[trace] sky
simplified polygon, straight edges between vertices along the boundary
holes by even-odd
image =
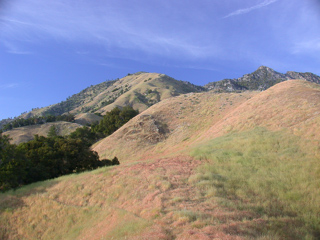
[[[254,71],[262,64],[282,73],[287,71],[312,72],[320,76],[320,0],[182,0],[55,0],[48,1],[40,0],[0,0],[0,119],[17,116],[36,107],[43,107],[59,102],[91,85],[123,77],[130,73],[141,71],[163,73],[177,79],[191,82],[198,85],[202,85],[227,78],[237,78]]]

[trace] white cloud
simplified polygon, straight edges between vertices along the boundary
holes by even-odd
[[[265,7],[273,3],[279,1],[277,0],[265,0],[265,1],[257,5],[251,7],[240,9],[237,10],[223,17],[224,18],[226,18],[234,16],[248,13],[254,10],[259,9],[263,7]]]

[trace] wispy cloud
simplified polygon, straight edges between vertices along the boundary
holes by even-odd
[[[15,88],[19,87],[19,84],[17,83],[10,83],[6,84],[0,85],[0,89],[2,90]]]
[[[232,17],[233,16],[245,14],[257,9],[259,9],[267,6],[273,3],[279,1],[277,0],[265,0],[265,1],[257,5],[246,8],[235,10],[237,11],[232,12],[229,14],[223,17],[224,18]]]
[[[21,47],[16,44],[11,43],[7,41],[2,41],[8,53],[13,54],[21,55],[25,55],[34,54],[30,51],[28,51],[21,49]]]
[[[164,10],[174,11],[174,8],[164,9],[156,14],[151,13],[155,10],[153,6],[148,9],[148,3],[144,2],[133,4],[125,4],[115,1],[102,2],[80,1],[75,6],[72,1],[64,0],[49,1],[29,0],[17,0],[17,5],[9,15],[0,17],[3,23],[2,35],[10,42],[15,44],[24,40],[36,44],[42,41],[65,41],[73,43],[98,44],[107,50],[110,49],[114,52],[117,48],[135,51],[141,51],[147,54],[153,54],[173,57],[177,55],[192,58],[201,58],[217,52],[210,53],[214,50],[212,41],[209,45],[204,44],[200,41],[194,41],[202,35],[190,35],[190,32],[194,30],[195,21],[188,16],[182,28],[180,22],[176,22],[174,14],[168,14]],[[7,46],[8,52],[16,54],[29,54],[29,51],[22,51],[11,46]],[[178,32],[173,30],[179,28]],[[166,21],[162,20],[166,17]],[[86,52],[81,50],[81,53]]]

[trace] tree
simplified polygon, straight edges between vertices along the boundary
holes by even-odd
[[[15,145],[9,143],[10,138],[6,135],[0,135],[0,191],[4,191],[11,188],[15,188],[19,186],[24,183],[24,181],[26,174],[26,162],[24,156],[22,152],[17,150]]]
[[[93,143],[97,141],[99,137],[98,134],[92,131],[91,130],[89,127],[83,126],[85,127],[79,128],[78,128],[73,132],[69,135],[69,138],[74,139],[78,139],[76,138],[83,140],[87,146],[88,147],[90,147]]]
[[[120,163],[117,157],[114,157],[112,161],[112,165],[119,165]]]
[[[126,106],[128,107],[125,107],[121,110],[117,107],[106,113],[106,114],[100,122],[99,124],[92,128],[94,132],[99,132],[105,134],[106,136],[110,135],[135,116],[139,113],[138,111],[133,109],[131,106]]]
[[[57,129],[55,125],[52,125],[50,128],[47,136],[51,138],[54,138],[58,136],[57,131]]]

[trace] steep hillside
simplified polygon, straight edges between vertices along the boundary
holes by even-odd
[[[12,139],[11,142],[13,144],[18,144],[20,143],[29,141],[34,139],[34,135],[45,136],[47,136],[51,127],[54,126],[56,127],[56,133],[61,136],[69,135],[69,134],[77,129],[78,128],[83,126],[77,123],[64,122],[60,121],[61,122],[55,122],[38,125],[34,125],[16,128],[5,132],[2,134],[8,135]]]
[[[191,93],[164,100],[148,109],[130,121],[112,135],[99,142],[93,146],[93,150],[97,151],[101,157],[119,156],[124,161],[141,158],[142,156],[156,155],[161,157],[164,153],[180,151],[189,145],[201,134],[209,129],[212,125],[221,120],[224,116],[251,97],[258,93],[256,92],[246,92],[241,94],[231,93],[223,93],[219,94],[212,92],[205,92],[201,93]],[[125,152],[121,146],[127,146]]]
[[[94,145],[93,149],[103,157],[111,158],[116,155],[124,159],[137,159],[143,155],[147,156],[151,153],[160,155],[167,152],[183,149],[195,141],[207,140],[232,132],[248,130],[257,127],[265,127],[271,130],[277,130],[286,129],[299,136],[303,136],[307,139],[314,139],[313,130],[318,128],[316,124],[319,120],[320,104],[319,85],[300,80],[289,80],[281,83],[263,92],[221,93],[208,92],[200,93],[192,93],[165,100],[153,106],[136,117],[112,135]],[[121,150],[125,144],[126,152]]]
[[[206,138],[212,138],[212,136],[220,136],[230,132],[247,130],[258,126],[265,127],[271,130],[277,130],[286,129],[296,135],[302,136],[308,139],[315,139],[320,140],[318,134],[313,133],[320,130],[317,123],[320,121],[320,96],[319,85],[301,80],[290,80],[278,84],[265,91],[260,93],[244,103],[229,114],[225,116],[222,120],[213,126],[205,134]]]
[[[319,183],[320,177],[319,151],[320,133],[320,89],[318,85],[300,80],[281,82],[264,92],[223,93],[207,92],[185,94],[159,102],[131,120],[112,135],[97,143],[93,148],[102,156],[118,156],[120,161],[120,166],[100,169],[90,172],[72,175],[32,185],[0,195],[0,239],[169,239],[229,239],[233,240],[248,239],[308,239],[317,240],[320,235],[319,205],[320,199]]]
[[[268,67],[264,66],[260,66],[257,70],[250,74],[246,74],[242,77],[235,79],[225,79],[220,81],[208,83],[205,87],[209,90],[224,91],[230,92],[234,91],[253,90],[265,90],[274,85],[281,82],[291,79],[303,79],[311,82],[320,83],[320,77],[314,74],[310,73],[301,73],[297,72],[289,71],[285,74],[279,73]]]
[[[102,83],[92,86],[89,87],[76,94],[73,95],[66,100],[59,103],[55,104],[42,108],[33,109],[32,111],[25,113],[18,117],[26,118],[33,117],[31,116],[35,116],[56,115],[54,116],[65,114],[73,110],[78,107],[83,105],[91,101],[92,99],[111,86],[113,85],[116,80],[112,80],[114,81],[106,81]]]
[[[189,83],[176,80],[163,74],[151,73],[135,73],[127,76],[117,81],[106,91],[97,96],[93,101],[81,107],[84,108],[89,108],[100,113],[112,110],[116,106],[122,107],[127,105],[131,106],[135,109],[137,109],[141,112],[156,103],[162,100],[185,93],[196,92],[202,89],[202,88]],[[74,111],[84,111],[78,108]]]

